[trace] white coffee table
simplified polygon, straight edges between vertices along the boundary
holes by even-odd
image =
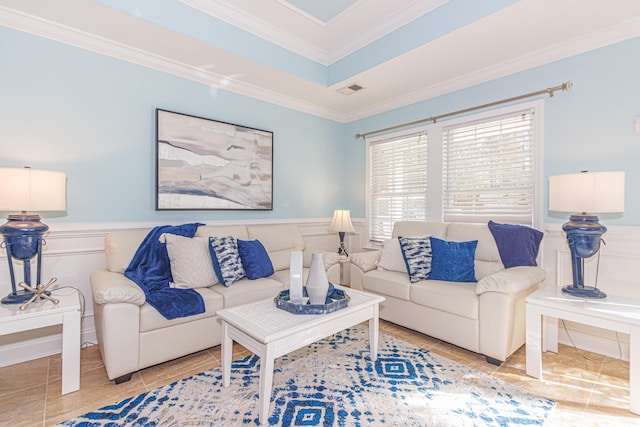
[[[269,412],[273,379],[274,359],[365,321],[369,322],[370,351],[372,361],[377,360],[379,313],[379,303],[385,301],[383,297],[347,288],[336,286],[336,288],[344,290],[351,299],[347,307],[328,314],[314,315],[292,314],[276,307],[273,299],[265,300],[220,310],[216,313],[222,320],[222,354],[223,384],[226,388],[230,383],[233,341],[236,341],[260,357],[259,412],[259,422],[263,424]]]

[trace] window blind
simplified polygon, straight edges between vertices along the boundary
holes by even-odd
[[[396,221],[407,220],[425,220],[427,211],[427,135],[424,133],[396,139],[369,143],[369,239],[374,242],[380,242],[391,237],[393,225]]]
[[[449,128],[443,128],[444,169],[443,190],[443,221],[448,222],[486,222],[490,220],[527,225],[533,225],[534,205],[534,115],[532,109],[511,114],[507,116],[490,118],[485,121],[457,125]]]

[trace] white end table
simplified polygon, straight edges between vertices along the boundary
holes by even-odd
[[[568,296],[562,293],[561,288],[549,286],[540,289],[528,296],[526,302],[526,374],[536,378],[542,378],[542,351],[558,352],[558,336],[557,319],[564,319],[575,322],[630,334],[630,411],[640,415],[640,299],[610,295],[603,299],[587,299]],[[543,335],[543,315],[547,324]]]
[[[272,389],[274,362],[276,358],[365,321],[369,321],[369,332],[371,360],[376,361],[378,348],[379,304],[384,301],[384,297],[342,287],[335,288],[344,290],[351,299],[348,306],[332,313],[315,315],[292,314],[277,307],[273,299],[232,307],[218,311],[217,315],[222,319],[222,354],[223,386],[227,387],[230,383],[233,341],[238,342],[260,357],[259,406],[259,423],[264,423],[268,415]]]
[[[80,386],[80,359],[81,309],[78,294],[74,291],[64,290],[65,294],[60,294],[54,291],[52,296],[59,300],[59,305],[47,300],[31,304],[24,310],[20,310],[20,304],[12,305],[0,305],[0,336],[59,324],[62,324],[62,395],[79,390]]]

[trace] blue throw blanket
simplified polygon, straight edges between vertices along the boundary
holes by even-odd
[[[170,262],[165,243],[159,242],[159,237],[164,233],[169,233],[187,237],[193,237],[200,223],[194,223],[175,226],[162,226],[154,227],[145,238],[137,250],[131,262],[125,271],[125,276],[136,283],[145,293],[146,301],[166,318],[171,319],[202,313],[206,310],[203,299],[199,293],[192,289],[184,289],[172,288],[168,285],[173,279],[171,273]]]

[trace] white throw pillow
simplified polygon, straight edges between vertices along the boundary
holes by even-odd
[[[384,240],[381,256],[377,264],[378,269],[407,273],[407,268],[402,253],[399,241],[397,238]]]
[[[181,288],[199,288],[212,286],[218,283],[208,246],[208,238],[200,237],[196,237],[190,238],[173,234],[165,233],[164,236],[170,261],[173,280],[172,287]]]

